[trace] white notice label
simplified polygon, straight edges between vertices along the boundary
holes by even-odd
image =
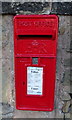
[[[43,68],[41,67],[27,67],[27,94],[30,95],[42,95],[43,79]]]

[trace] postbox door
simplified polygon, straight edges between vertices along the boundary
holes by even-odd
[[[37,110],[35,109],[42,110],[49,110],[49,111],[53,110],[54,99],[54,95],[55,79],[55,70],[56,58],[47,58],[41,57],[43,58],[37,58],[39,59],[39,63],[36,65],[32,64],[32,58],[17,58],[16,61],[16,89],[17,93],[18,93],[16,97],[17,109],[21,109],[32,110],[30,109]],[[29,72],[31,72],[32,69],[32,72],[36,71],[37,70],[42,70],[42,71],[38,73],[40,74],[34,73],[33,74],[29,73],[30,74],[32,74],[28,76],[28,73]],[[38,78],[30,78],[32,83],[29,84],[28,81],[29,78],[27,78],[32,76],[33,77],[34,77],[34,76]],[[34,84],[33,84],[33,80],[36,83]],[[32,87],[31,85],[30,87],[28,86],[32,84]],[[32,89],[31,91],[31,86],[32,88]],[[37,87],[38,89],[38,90],[36,89]],[[37,82],[35,81],[38,80]],[[29,69],[30,69],[29,71],[28,70]],[[39,75],[41,76],[38,76]],[[37,80],[34,80],[35,79]]]

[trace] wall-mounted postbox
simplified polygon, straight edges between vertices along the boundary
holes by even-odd
[[[52,111],[54,107],[54,94],[55,82],[56,64],[56,49],[57,43],[58,25],[58,17],[55,15],[17,15],[19,16],[15,16],[14,21],[14,50],[15,62],[15,79],[16,97],[16,108],[20,110],[29,110]]]

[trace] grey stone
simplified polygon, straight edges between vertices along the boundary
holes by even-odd
[[[71,11],[70,10],[71,10],[71,4],[67,2],[65,2],[64,1],[62,2],[61,1],[59,2],[59,0],[58,0],[58,2],[55,1],[53,2],[53,6],[52,6],[52,13],[56,13],[56,14],[62,15],[63,14],[64,15],[64,14],[67,15],[69,13],[70,14]],[[66,6],[67,6],[67,7]],[[66,7],[66,8],[65,7]]]
[[[70,119],[72,119],[72,112],[70,115]]]
[[[2,5],[2,12],[0,13],[5,14],[15,14],[19,13],[20,14],[19,10],[20,12],[20,10],[25,11],[31,11],[33,13],[38,13],[38,12],[43,10],[44,8],[48,7],[48,6],[52,1],[52,7],[50,12],[49,13],[53,14],[57,14],[61,15],[65,14],[66,15],[71,15],[72,13],[72,3],[70,2],[62,2],[61,4],[61,1],[59,2],[60,1],[56,2],[54,0],[54,2],[51,0],[50,1],[44,0],[40,0],[39,2],[35,1],[30,2],[32,1],[30,0],[28,0],[28,3],[26,0],[24,1],[20,2],[22,1],[18,1],[18,3],[16,2],[15,1],[10,3],[11,2],[3,2]],[[20,9],[17,9],[18,8]]]
[[[0,14],[0,58],[2,58],[2,16]]]
[[[70,82],[70,91],[72,94],[72,82]]]
[[[71,93],[70,89],[70,85],[68,86],[69,85],[64,85],[64,91],[67,93]]]
[[[48,115],[46,115],[46,112],[33,111],[23,111],[15,110],[14,117],[15,118],[20,118],[18,117],[23,118],[48,118]]]
[[[23,118],[63,118],[63,113],[62,113],[58,111],[57,114],[57,116],[55,112],[55,111],[50,112],[46,112],[36,111],[25,111],[15,110],[14,117],[15,118],[20,118],[18,117]]]
[[[63,113],[69,113],[69,111],[70,101],[65,101],[62,109]]]
[[[64,61],[64,66],[67,67],[72,67],[72,65],[70,61],[70,58],[66,59]]]
[[[65,69],[64,76],[63,80],[64,78],[63,83],[65,85],[70,85],[70,79],[71,81],[70,73],[70,69]]]
[[[19,11],[28,11],[32,13],[38,13],[39,11],[43,11],[44,8],[49,6],[49,3],[47,2],[42,2],[44,3],[40,2],[39,3],[37,2],[25,2],[21,4],[20,2],[16,3],[16,2],[11,3],[9,2],[3,2],[2,5],[3,10],[2,8],[3,12],[2,10],[3,15],[6,11],[6,14],[16,14],[20,13],[18,14],[24,13]],[[8,7],[7,8],[7,6],[8,6]]]
[[[2,104],[0,103],[0,119],[2,119]],[[1,102],[1,101],[0,101]]]
[[[71,98],[69,94],[70,93],[64,92],[61,98],[64,102],[65,101],[71,100]]]
[[[8,59],[3,59],[2,62],[2,101],[5,103],[10,102],[11,103],[12,99],[11,101],[12,97],[11,86],[11,73],[10,60]]]
[[[10,50],[12,49],[9,49],[14,47],[10,45],[12,45],[11,42],[12,40],[13,42],[13,17],[12,16],[8,17],[9,16],[3,16],[2,24],[3,22],[2,27],[2,57],[8,59],[10,58],[10,53],[11,55]]]
[[[65,115],[65,119],[71,120],[70,113],[66,113]]]
[[[65,32],[65,28],[66,27],[62,26],[59,31],[60,35],[63,35]]]
[[[8,117],[6,118],[11,117],[9,118],[13,117],[13,113],[14,109],[10,104],[6,103],[2,103],[2,117],[4,118]]]
[[[6,119],[4,120],[8,119],[6,120],[12,120],[13,118],[13,113],[9,113],[9,114],[2,115],[2,119]]]

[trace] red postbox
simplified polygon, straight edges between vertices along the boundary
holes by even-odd
[[[55,83],[56,65],[56,48],[57,44],[58,26],[58,17],[55,15],[19,15],[14,17],[14,48],[15,66],[15,80],[16,98],[16,108],[20,110],[28,110],[47,111],[52,111],[54,108],[54,93]]]

